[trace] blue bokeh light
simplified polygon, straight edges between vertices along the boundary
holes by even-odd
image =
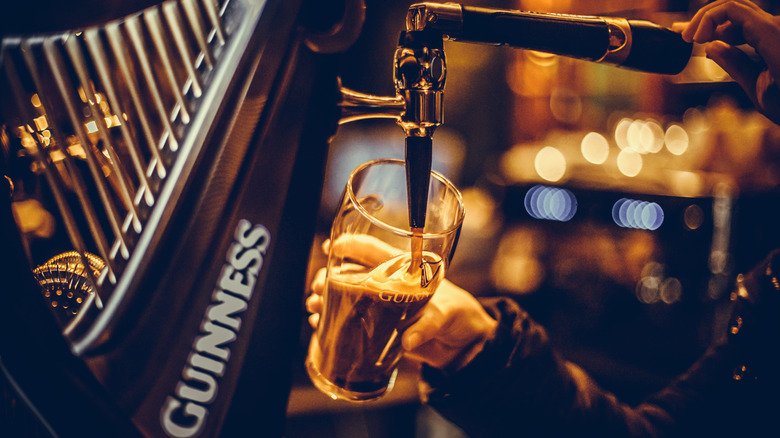
[[[577,212],[577,199],[571,191],[561,188],[537,185],[530,188],[526,194],[524,200],[525,208],[529,215],[535,219],[550,220],[565,222],[571,220]]]
[[[654,202],[642,201],[624,198],[620,198],[613,206],[612,211],[612,217],[615,223],[621,227],[645,230],[656,230],[661,226],[664,220],[664,212],[661,206]]]

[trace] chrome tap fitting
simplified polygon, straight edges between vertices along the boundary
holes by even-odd
[[[442,35],[439,31],[417,30],[408,30],[400,34],[398,47],[395,52],[394,63],[394,78],[396,91],[398,95],[403,97],[406,105],[405,110],[397,122],[404,130],[407,136],[431,136],[435,128],[441,125],[443,121],[443,93],[446,76],[446,66]]]
[[[443,123],[443,93],[446,76],[446,64],[441,32],[430,30],[408,30],[401,32],[393,63],[396,96],[392,97],[377,96],[363,93],[342,87],[340,105],[342,114],[340,124],[348,123],[356,120],[382,118],[393,118],[402,128],[407,136],[431,136],[435,128]]]

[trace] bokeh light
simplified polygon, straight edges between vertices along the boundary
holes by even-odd
[[[558,149],[548,146],[539,150],[535,158],[535,169],[538,175],[545,180],[553,182],[558,181],[562,178],[565,173],[567,164],[564,156]]]
[[[654,202],[642,201],[624,198],[622,198],[613,205],[612,212],[613,221],[618,225],[625,228],[630,228],[644,230],[656,230],[661,226],[664,220],[664,212],[660,205]]]
[[[690,230],[695,230],[699,228],[703,223],[704,219],[704,213],[702,209],[697,204],[693,204],[685,208],[683,215],[684,223],[686,227]]]
[[[529,189],[524,200],[525,208],[529,215],[536,219],[551,220],[565,222],[573,218],[577,210],[577,200],[573,193],[567,189],[537,185]]]
[[[642,130],[644,127],[644,122],[640,120],[633,120],[628,126],[626,133],[626,141],[629,148],[637,152],[642,153],[646,152],[643,148],[641,140],[642,136]]]
[[[673,124],[668,127],[664,136],[664,140],[666,147],[669,151],[671,153],[675,155],[681,155],[687,151],[689,144],[689,137],[687,131],[681,126],[677,124]]]
[[[620,151],[617,158],[617,165],[620,172],[626,176],[631,177],[638,175],[642,168],[643,164],[642,158],[638,151],[628,148],[627,148]]]
[[[594,132],[590,132],[583,137],[581,144],[581,151],[584,158],[589,162],[595,164],[603,164],[607,159],[609,155],[609,145],[607,139],[601,134]]]
[[[656,120],[648,120],[643,123],[643,125],[640,131],[640,140],[639,140],[642,150],[651,153],[657,153],[664,147],[664,131],[661,125]]]
[[[614,136],[616,143],[621,150],[624,149],[629,148],[628,135],[628,130],[632,123],[632,120],[628,118],[622,118],[616,125],[615,129]]]
[[[660,297],[663,302],[667,304],[672,304],[680,300],[682,296],[682,285],[679,279],[672,277],[665,279],[661,285],[660,292]]]

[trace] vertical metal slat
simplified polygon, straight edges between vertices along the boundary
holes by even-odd
[[[100,38],[98,29],[93,28],[84,31],[85,41],[89,50],[108,98],[109,104],[114,114],[119,115],[125,113],[124,109],[120,106],[121,102],[117,94],[110,76],[106,53]],[[155,197],[151,189],[145,169],[146,165],[140,151],[136,141],[130,130],[129,124],[123,120],[120,125],[120,129],[124,141],[131,158],[139,180],[140,185],[139,194],[143,194],[147,206],[153,206]],[[140,200],[136,199],[133,202],[137,204]]]
[[[171,150],[175,152],[178,148],[178,144],[169,115],[166,111],[163,103],[161,94],[155,77],[152,71],[149,58],[146,52],[142,39],[142,34],[140,20],[137,16],[132,16],[126,21],[127,31],[139,60],[143,73],[145,81],[149,86],[152,99],[163,124],[165,131],[163,134],[163,138],[167,137]]]
[[[213,0],[202,0],[202,3],[205,9],[210,20],[217,37],[218,41],[220,45],[224,46],[226,42],[224,28],[223,30],[221,19],[220,21],[219,12],[217,6]]]
[[[159,151],[162,147],[155,138],[149,121],[143,105],[139,90],[135,80],[135,76],[131,72],[129,64],[129,54],[126,47],[123,43],[121,32],[118,23],[111,23],[106,26],[106,33],[112,50],[113,50],[123,78],[136,111],[136,116],[144,134],[144,137],[152,155],[147,175],[151,175],[152,168],[156,169],[159,178],[164,179],[168,173]]]
[[[69,78],[65,75],[66,69],[63,58],[55,45],[59,38],[49,36],[44,43],[44,51],[51,66],[54,78],[56,82],[72,124],[78,138],[81,143],[100,198],[105,210],[111,227],[123,256],[126,260],[129,256],[129,251],[123,237],[119,220],[120,214],[111,200],[109,194],[109,189],[103,176],[99,160],[95,155],[92,145],[79,118],[80,113],[75,99],[72,93],[75,89]],[[113,258],[110,253],[106,263],[110,264]],[[114,253],[115,248],[111,247]],[[112,278],[112,282],[117,281]]]
[[[175,75],[170,56],[162,29],[162,22],[157,8],[149,9],[145,12],[144,16],[147,26],[150,31],[154,44],[160,56],[163,67],[177,103],[177,107],[172,111],[175,115],[177,108],[181,115],[181,120],[184,125],[189,124],[190,120],[190,114],[188,109],[182,92],[183,86],[179,84]]]
[[[188,76],[192,89],[194,98],[199,98],[202,94],[202,87],[198,76],[195,70],[195,60],[192,56],[188,47],[185,39],[182,18],[179,12],[178,5],[173,2],[165,2],[162,6],[168,25],[172,32],[174,39]],[[188,86],[185,83],[185,88]]]
[[[200,49],[207,67],[210,70],[214,68],[214,60],[209,48],[206,38],[206,34],[203,29],[201,16],[194,2],[189,0],[182,0],[182,4],[189,23]]]
[[[96,124],[99,134],[103,141],[103,145],[109,155],[111,168],[116,176],[117,183],[121,197],[129,213],[135,232],[140,233],[142,229],[136,206],[134,202],[135,190],[130,184],[130,179],[114,146],[99,105],[95,97],[97,93],[87,71],[85,59],[77,38],[71,37],[65,41],[66,50],[70,56],[90,108],[93,120]],[[123,226],[123,232],[127,227]]]

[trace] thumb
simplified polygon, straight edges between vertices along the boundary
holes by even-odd
[[[753,60],[744,52],[737,48],[720,41],[714,41],[706,45],[706,54],[726,71],[745,91],[754,104],[758,104],[756,93],[756,83],[759,75],[762,70],[757,63]]]
[[[402,345],[405,350],[410,351],[435,338],[439,333],[444,324],[443,314],[428,304],[423,310],[422,316],[403,333],[402,340]]]

